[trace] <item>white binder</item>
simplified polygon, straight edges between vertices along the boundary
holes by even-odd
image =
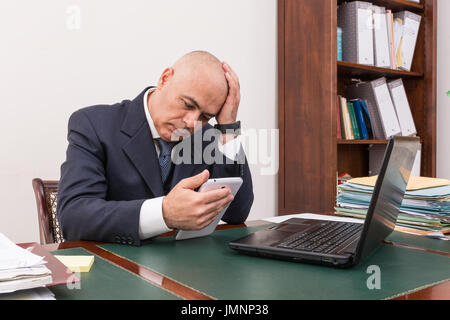
[[[410,71],[414,54],[417,38],[419,31],[421,19],[421,16],[408,11],[403,11],[395,14],[395,18],[402,20],[401,35],[400,40],[397,49],[397,56],[399,57],[398,61],[402,63],[398,67],[404,70]]]
[[[404,87],[402,79],[397,79],[388,83],[388,86],[393,103],[396,111],[400,126],[402,135],[405,136],[411,136],[417,134],[416,128],[410,107]]]
[[[380,67],[389,68],[391,65],[388,29],[387,25],[386,12],[384,7],[372,6],[373,14],[373,27],[374,49],[374,54],[375,66]]]
[[[367,105],[370,117],[371,126],[373,131],[374,139],[387,139],[392,136],[401,134],[401,130],[393,104],[390,96],[385,77],[369,82],[364,82],[349,86],[347,86],[347,95],[349,99],[362,99],[367,101]]]
[[[401,131],[393,103],[387,85],[385,77],[379,79],[372,82],[373,84],[374,92],[380,117],[384,132],[386,138],[401,134]]]
[[[372,4],[368,2],[358,1],[355,1],[341,4],[338,9],[338,26],[342,28],[343,60],[350,62],[367,65],[374,65],[373,36],[373,31]]]

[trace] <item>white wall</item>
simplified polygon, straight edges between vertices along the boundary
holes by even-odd
[[[437,176],[443,178],[450,179],[450,97],[446,97],[446,92],[450,90],[450,22],[449,18],[450,14],[450,0],[438,0],[438,35],[437,40],[438,44],[437,53]]]
[[[31,184],[32,178],[59,179],[59,168],[65,157],[68,115],[81,107],[101,103],[112,103],[136,97],[144,87],[155,83],[163,69],[185,53],[198,49],[208,50],[229,63],[240,77],[242,97],[239,115],[245,129],[277,129],[276,44],[276,0],[168,0],[162,1],[138,0],[122,1],[100,0],[28,0],[1,0],[0,5],[0,112],[0,181],[0,231],[16,242],[39,241],[36,207]],[[275,215],[277,204],[277,175],[261,175],[262,165],[251,165],[254,182],[255,201],[250,216],[250,220]],[[79,29],[77,29],[77,9],[80,9]]]

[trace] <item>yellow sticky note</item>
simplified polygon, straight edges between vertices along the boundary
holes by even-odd
[[[89,272],[91,267],[93,264],[95,256],[69,256],[55,255],[55,257],[59,260],[68,268],[73,272]]]

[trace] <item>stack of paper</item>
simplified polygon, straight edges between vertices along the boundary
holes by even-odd
[[[16,245],[0,232],[0,293],[14,292],[14,291],[39,287],[52,283],[52,278],[51,271],[45,266],[46,262],[43,258],[32,253]]]
[[[450,240],[450,180],[419,177],[411,177],[408,184],[407,188],[397,221],[396,230],[411,233],[432,237]],[[349,216],[364,219],[368,209],[371,199],[377,176],[372,177],[352,179],[338,186],[338,192],[335,210],[337,215]]]

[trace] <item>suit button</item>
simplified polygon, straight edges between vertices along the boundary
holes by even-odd
[[[121,240],[120,236],[116,236],[115,238],[115,242],[118,243],[122,242],[121,241]]]

